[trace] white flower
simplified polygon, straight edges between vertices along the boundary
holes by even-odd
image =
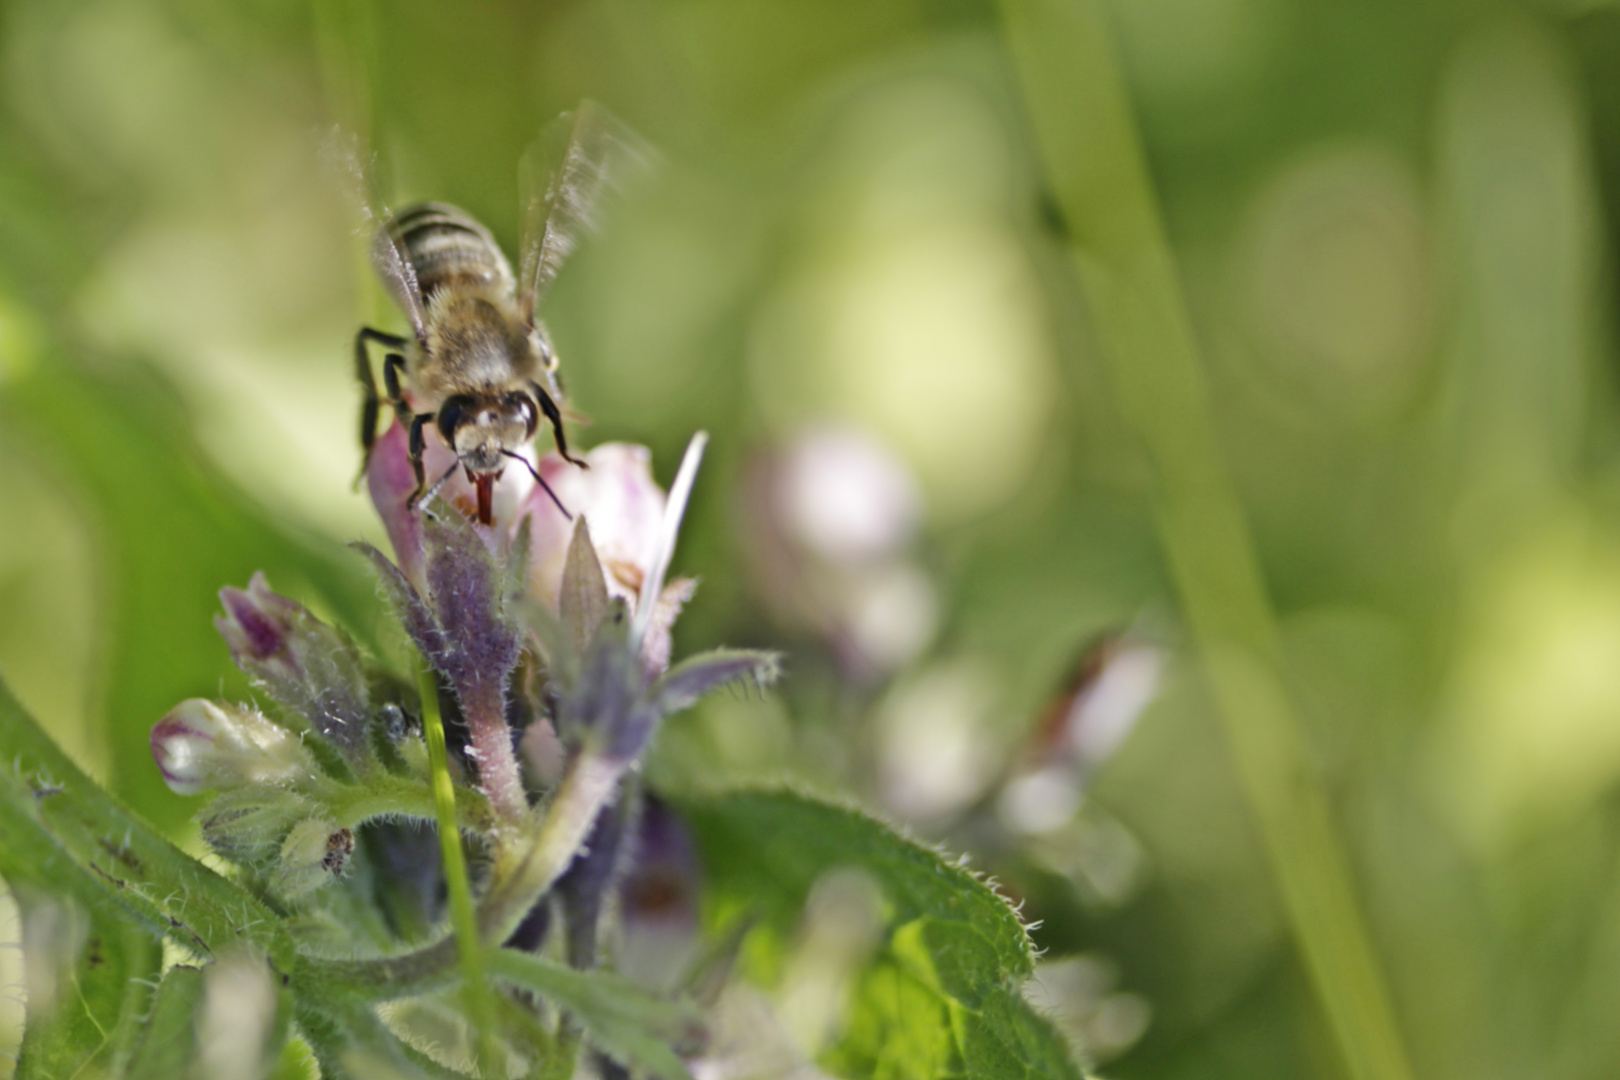
[[[584,456],[589,467],[581,470],[552,453],[540,462],[539,473],[557,499],[538,486],[529,494],[527,510],[532,523],[529,586],[530,594],[555,609],[575,523],[559,510],[557,503],[586,520],[610,596],[624,600],[635,613],[642,665],[650,678],[669,667],[672,625],[697,585],[691,578],[664,582],[685,504],[707,438],[699,433],[688,448],[671,500],[652,477],[650,451],[645,447],[620,443],[603,444]]]

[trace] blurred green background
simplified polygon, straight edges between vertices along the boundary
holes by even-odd
[[[182,697],[248,692],[210,626],[217,589],[264,568],[274,585],[372,638],[378,611],[370,576],[342,542],[383,537],[359,493],[350,346],[356,324],[384,312],[321,145],[332,122],[365,116],[395,198],[459,202],[516,245],[518,157],[547,121],[585,96],[602,102],[658,150],[657,167],[620,192],[546,304],[585,445],[621,438],[651,445],[662,481],[695,428],[715,437],[676,568],[704,580],[676,635],[679,652],[725,642],[787,648],[790,680],[770,697],[720,698],[667,731],[652,772],[672,783],[790,776],[842,788],[925,834],[973,849],[1026,903],[1050,962],[1044,1000],[1119,1078],[1338,1077],[1340,1066],[1282,918],[1274,883],[1183,632],[1153,526],[1149,462],[1121,418],[1046,188],[995,7],[966,0],[762,3],[732,0],[288,4],[262,0],[4,0],[0,8],[0,672],[72,753],[152,820],[182,836],[193,807],[164,790],[145,750],[148,727]],[[1529,3],[1110,0],[1109,12],[1209,373],[1216,419],[1282,626],[1289,680],[1337,815],[1417,1074],[1426,1078],[1620,1076],[1620,467],[1610,223],[1620,217],[1620,10],[1599,0]],[[1121,626],[1168,656],[1159,695],[1059,828],[980,827],[1048,703],[1090,639]]]

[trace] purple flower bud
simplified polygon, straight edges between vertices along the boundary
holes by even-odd
[[[508,684],[521,652],[520,636],[508,608],[507,581],[473,524],[453,514],[439,520],[425,519],[422,528],[425,556],[421,589],[375,548],[361,543],[355,546],[374,563],[383,585],[415,645],[452,688],[472,738],[466,755],[477,764],[482,788],[498,805],[515,814],[526,808],[506,718]]]
[[[1112,632],[1086,647],[1062,690],[1048,706],[1027,747],[1023,761],[1003,787],[997,803],[1000,821],[1014,832],[1030,835],[1049,833],[1068,823],[1081,806],[1085,789],[1093,774],[1115,753],[1158,692],[1166,658],[1160,646]]]
[[[600,940],[602,915],[623,872],[628,854],[628,842],[634,831],[639,808],[637,792],[621,790],[619,797],[599,814],[580,854],[557,883],[556,891],[564,916],[568,962],[576,968],[590,968],[596,965]]]
[[[291,650],[291,638],[300,606],[271,592],[262,573],[255,573],[246,591],[227,587],[219,595],[226,614],[215,619],[216,627],[225,639],[237,663],[252,674],[273,682],[299,679],[302,673]]]
[[[621,971],[645,985],[669,986],[690,963],[698,942],[700,873],[697,850],[686,825],[669,806],[651,795],[644,802],[631,862],[620,886],[619,905],[622,932],[616,958]]]
[[[228,787],[243,784],[284,784],[314,773],[314,761],[295,735],[254,710],[218,704],[202,699],[188,699],[173,710],[153,727],[149,740],[153,755],[168,787],[179,795],[194,795],[214,787]]]
[[[1039,725],[1036,752],[1042,757],[1070,762],[1086,772],[1094,771],[1114,753],[1132,731],[1137,720],[1158,694],[1165,658],[1163,650],[1156,645],[1120,634],[1109,634],[1085,651],[1063,692],[1049,706]]]
[[[263,687],[270,696],[306,720],[354,762],[365,756],[365,728],[371,710],[363,662],[357,649],[346,635],[323,623],[301,605],[271,591],[262,573],[254,575],[246,591],[227,587],[219,593],[225,613],[214,621],[239,667]]]
[[[779,482],[774,492],[774,512],[791,541],[818,557],[834,563],[851,564],[886,558],[903,552],[913,541],[922,517],[922,500],[916,481],[902,461],[875,438],[859,428],[825,425],[808,429],[795,439],[779,464]]]

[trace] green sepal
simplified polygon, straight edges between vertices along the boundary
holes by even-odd
[[[321,807],[295,791],[256,784],[219,792],[199,813],[198,820],[204,838],[213,850],[235,862],[258,869],[270,869],[285,839],[295,824],[318,814]]]

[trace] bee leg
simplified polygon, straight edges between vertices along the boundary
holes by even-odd
[[[384,381],[387,398],[402,423],[409,424],[415,415],[403,396],[401,376],[405,367],[404,357],[397,353],[390,353],[385,357],[384,368]]]
[[[362,390],[362,403],[360,417],[360,439],[362,447],[362,464],[356,484],[364,477],[369,461],[369,457],[376,435],[376,428],[380,404],[367,347],[367,341],[381,343],[389,348],[400,349],[406,345],[405,339],[383,333],[368,327],[362,327],[355,337],[355,371]]]
[[[556,444],[560,455],[567,461],[581,468],[589,468],[585,461],[571,456],[568,450],[562,418],[558,407],[553,397],[549,394],[537,383],[530,382],[531,387],[536,394],[542,411],[553,428]]]
[[[375,440],[377,419],[380,405],[376,386],[366,345],[368,328],[362,328],[355,338],[354,354],[356,374],[362,390],[362,400],[359,431],[362,450],[362,459],[359,473],[355,481],[356,488],[367,472],[371,448]]]
[[[409,432],[409,456],[415,479],[415,486],[406,504],[408,508],[415,509],[426,489],[425,470],[423,456],[425,448],[425,426],[432,418],[431,414],[425,413],[413,416],[410,421]]]

